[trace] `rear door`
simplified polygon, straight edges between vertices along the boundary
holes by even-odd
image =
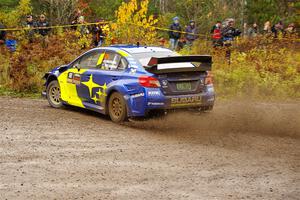
[[[122,79],[124,72],[128,65],[128,63],[126,59],[116,52],[107,50],[107,51],[101,53],[97,62],[97,67],[93,69],[88,69],[86,73],[85,72],[86,76],[92,76],[93,80],[93,87],[91,95],[90,102],[91,103],[95,105],[100,106],[103,108],[105,107],[104,103],[105,103],[107,95],[106,91],[110,84],[119,80]],[[82,84],[86,84],[83,81]]]

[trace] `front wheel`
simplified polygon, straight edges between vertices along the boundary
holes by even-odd
[[[120,123],[125,121],[126,119],[127,121],[127,110],[126,103],[123,97],[120,93],[115,92],[110,96],[108,104],[108,109],[109,115],[112,121],[116,123]]]
[[[55,108],[61,108],[63,105],[60,98],[60,88],[59,84],[57,80],[53,80],[55,81],[52,81],[48,84],[46,92],[47,94],[47,99],[50,105]]]

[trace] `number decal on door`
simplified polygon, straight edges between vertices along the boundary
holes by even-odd
[[[81,75],[77,73],[69,72],[67,78],[67,82],[70,83],[74,84],[79,85],[81,81]]]

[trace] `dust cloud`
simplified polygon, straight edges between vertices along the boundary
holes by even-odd
[[[140,122],[132,122],[129,126],[139,129],[143,129],[177,133],[182,132],[202,131],[203,132],[218,132],[223,134],[230,133],[251,133],[275,135],[279,136],[300,137],[300,103],[279,103],[275,102],[271,103],[251,102],[246,100],[233,102],[217,104],[211,112],[206,113],[184,112],[178,112],[169,114],[168,116],[162,119],[156,119]]]

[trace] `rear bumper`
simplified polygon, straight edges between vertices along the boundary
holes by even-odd
[[[208,95],[205,93],[203,94],[191,95],[171,96],[166,96],[163,102],[159,102],[159,103],[148,101],[147,106],[147,110],[156,109],[163,109],[167,110],[172,109],[172,110],[176,109],[189,108],[197,107],[210,106],[214,104],[215,96],[213,95]]]
[[[128,112],[129,116],[134,117],[140,117],[147,116],[151,112],[157,110],[176,110],[189,109],[193,108],[203,110],[208,110],[212,109],[214,105],[215,97],[213,87],[207,89],[205,92],[198,94],[166,96],[161,93],[160,90],[150,89],[145,91],[145,93],[141,93],[137,95],[133,95],[128,97],[128,102],[127,100],[128,108]]]

